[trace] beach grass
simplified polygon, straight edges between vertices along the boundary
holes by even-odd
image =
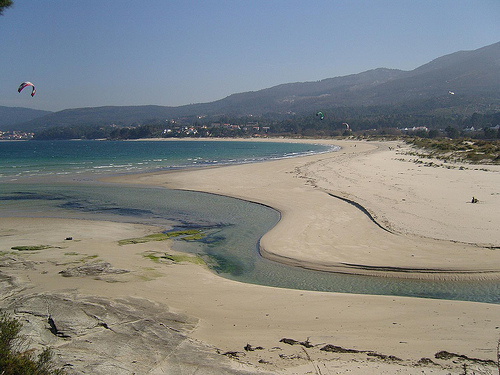
[[[424,150],[429,154],[420,154],[421,157],[435,158],[442,159],[443,161],[472,163],[483,164],[500,164],[500,141],[494,141],[471,139],[456,139],[440,138],[436,139],[422,138],[414,138],[407,141],[420,149]]]

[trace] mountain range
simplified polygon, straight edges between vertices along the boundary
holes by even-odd
[[[326,79],[314,82],[288,83],[261,90],[234,94],[213,102],[174,107],[158,106],[114,106],[68,109],[57,112],[50,112],[21,108],[0,107],[0,129],[34,130],[54,126],[89,125],[132,125],[154,120],[183,119],[189,122],[201,117],[278,116],[303,115],[321,110],[346,113],[350,111],[361,113],[382,108],[408,114],[438,114],[452,116],[470,115],[474,112],[483,113],[500,111],[500,42],[471,51],[460,51],[440,57],[411,71],[382,68],[375,69],[356,74]]]

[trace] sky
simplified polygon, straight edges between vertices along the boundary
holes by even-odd
[[[5,9],[0,19],[0,106],[19,107],[56,111],[71,108],[107,106],[144,105],[176,106],[214,101],[236,93],[258,90],[286,83],[312,81],[358,73],[380,67],[411,70],[441,56],[463,50],[474,50],[500,41],[500,0],[492,0],[183,0],[13,0],[13,7]],[[27,89],[18,94],[17,88],[22,81],[32,81],[38,90],[32,99]]]

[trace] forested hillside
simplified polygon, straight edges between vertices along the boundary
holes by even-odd
[[[287,132],[307,128],[311,133],[341,131],[344,123],[350,124],[351,130],[388,128],[425,127],[432,129],[443,129],[450,126],[460,129],[473,125],[481,115],[489,115],[500,111],[500,42],[472,51],[462,51],[440,57],[411,71],[381,68],[347,76],[330,78],[315,82],[288,83],[257,91],[234,94],[218,101],[175,107],[145,106],[102,107],[69,109],[49,114],[32,112],[32,119],[21,123],[5,112],[0,112],[1,124],[9,123],[18,130],[39,132],[52,127],[63,128],[73,128],[75,134],[95,132],[94,128],[115,127],[119,128],[153,126],[166,131],[183,126],[209,125],[213,123],[246,125],[258,122],[267,128]],[[318,122],[314,115],[318,110],[324,114],[324,121]],[[493,119],[492,128],[496,125]]]

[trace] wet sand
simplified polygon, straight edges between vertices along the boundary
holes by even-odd
[[[299,291],[244,284],[220,278],[204,267],[186,262],[153,261],[143,255],[169,252],[168,241],[118,246],[118,239],[137,237],[157,231],[155,227],[118,223],[102,223],[90,221],[24,218],[1,219],[0,251],[4,252],[1,271],[14,277],[18,286],[13,296],[47,293],[71,293],[75,296],[136,297],[162,304],[171,311],[198,319],[187,335],[190,340],[207,344],[237,371],[290,374],[325,373],[382,374],[461,373],[463,364],[492,369],[492,363],[474,362],[464,357],[495,361],[500,329],[500,306],[492,304],[412,298]],[[395,277],[477,279],[498,278],[500,270],[500,240],[497,227],[500,211],[500,171],[499,167],[447,166],[433,167],[415,163],[408,147],[391,142],[330,141],[343,147],[339,152],[255,164],[117,177],[107,181],[164,186],[171,188],[203,191],[231,196],[268,205],[282,212],[281,222],[261,239],[261,250],[264,256],[286,263],[317,269]],[[127,270],[127,273],[104,273],[98,276],[62,277],[59,271],[96,261],[107,262],[116,270]],[[8,251],[13,246],[39,243],[54,245],[48,250],[30,252]],[[463,356],[438,359],[433,356],[441,350]],[[150,365],[158,373],[168,368],[164,359]],[[319,350],[328,346],[351,349],[347,352]],[[298,340],[296,346],[279,341],[284,338]],[[473,195],[479,200],[476,204],[468,203]],[[418,360],[429,357],[435,364]],[[64,240],[70,234],[74,240]]]
[[[409,147],[395,143],[353,142],[338,142],[343,146],[342,151],[300,158],[261,163],[117,178],[111,180],[139,184],[148,184],[177,189],[195,190],[225,195],[265,204],[280,211],[283,220],[261,240],[261,255],[281,262],[313,269],[362,274],[418,278],[479,279],[500,277],[500,252],[493,249],[500,247],[500,238],[497,225],[500,221],[500,166],[481,167],[453,165],[453,169],[442,167],[426,167],[412,161]],[[473,195],[480,201],[475,204],[469,203]]]

